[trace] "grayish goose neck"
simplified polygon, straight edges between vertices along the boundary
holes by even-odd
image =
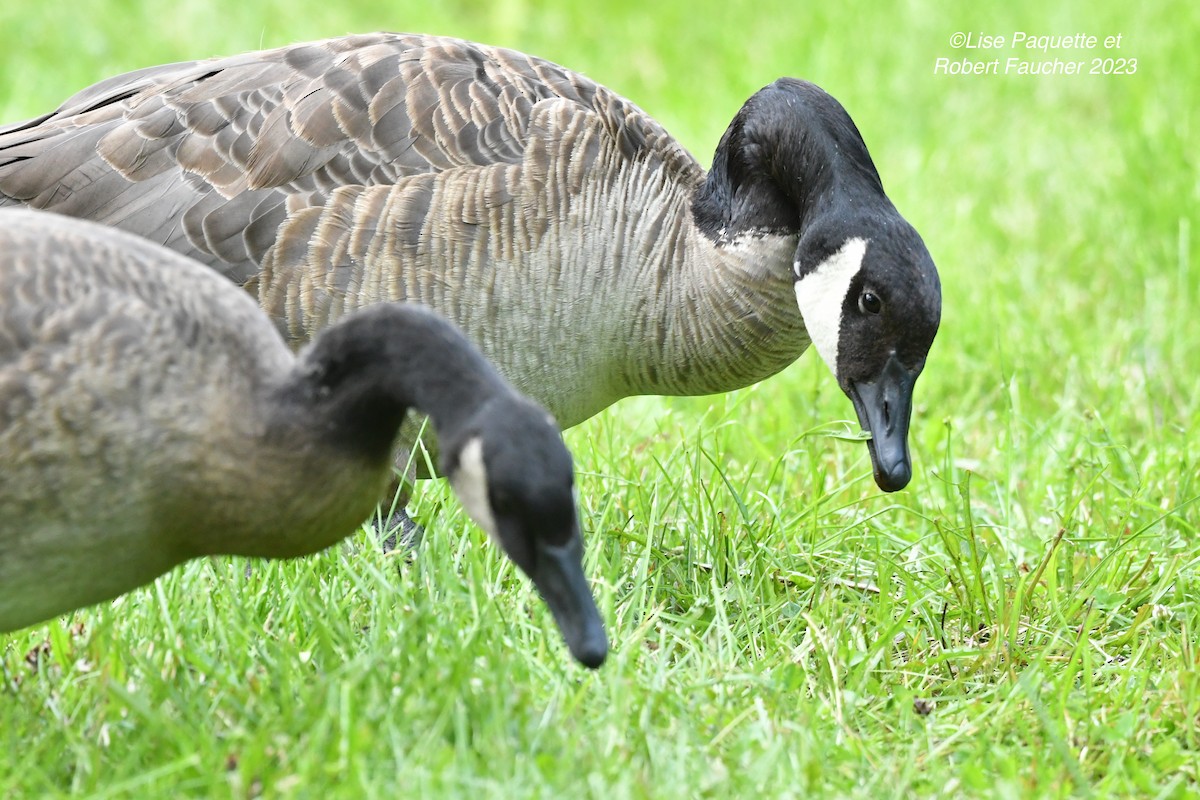
[[[373,464],[390,463],[395,442],[379,436],[380,431],[398,431],[404,416],[411,407],[429,415],[443,442],[450,440],[488,400],[509,390],[488,362],[448,321],[422,306],[386,305],[372,307],[347,318],[343,323],[322,333],[301,355],[298,365],[280,390],[282,402],[278,404],[270,428],[282,434],[317,418],[329,446]]]
[[[791,266],[797,243],[796,234],[756,232],[727,238],[710,238],[693,220],[688,208],[690,192],[676,191],[669,202],[653,211],[675,221],[674,236],[665,243],[631,243],[630,252],[646,252],[661,248],[662,256],[629,264],[615,275],[608,297],[624,297],[625,317],[615,316],[619,329],[614,339],[626,352],[618,360],[623,394],[698,395],[725,392],[756,383],[785,368],[803,353],[809,342],[795,302]],[[638,234],[659,228],[660,220],[639,224]]]

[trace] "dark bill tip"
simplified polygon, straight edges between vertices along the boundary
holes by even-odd
[[[871,459],[875,481],[882,491],[891,492],[903,489],[912,479],[912,467],[908,444],[908,432],[911,415],[913,387],[919,372],[906,369],[893,354],[878,375],[871,380],[852,383],[849,393],[861,426],[873,436],[867,443]]]
[[[874,478],[879,488],[886,492],[894,492],[904,489],[911,480],[912,474],[911,460],[905,446],[905,451],[899,454],[892,452],[885,452],[881,454],[877,451],[871,451]],[[868,442],[868,448],[872,450],[872,445]]]
[[[582,546],[575,540],[563,546],[540,544],[536,547],[536,564],[530,576],[552,613],[571,654],[578,662],[591,669],[596,669],[604,663],[608,650],[608,641],[601,618],[582,568]]]

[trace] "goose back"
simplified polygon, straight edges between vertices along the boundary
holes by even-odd
[[[667,169],[672,182],[693,183],[704,175],[698,164],[649,116],[605,87],[552,63],[517,52],[444,37],[397,34],[374,34],[339,38],[224,58],[147,68],[105,80],[71,97],[53,113],[0,129],[0,191],[8,200],[117,226],[172,247],[243,283],[252,277],[275,242],[275,227],[299,208],[324,205],[339,186],[391,186],[405,178],[473,167],[526,166],[541,172],[539,186],[552,192],[595,174],[593,158],[573,158],[574,176],[555,174],[557,152],[528,153],[531,143],[547,146],[547,128],[562,137],[562,150],[575,150],[585,130],[593,128],[610,139],[623,157]],[[509,172],[498,168],[480,188],[502,194]],[[98,169],[78,169],[93,160]]]

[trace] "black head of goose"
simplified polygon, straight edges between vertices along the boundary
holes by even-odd
[[[887,492],[905,488],[912,473],[907,441],[913,390],[939,326],[941,306],[940,277],[920,236],[891,204],[857,127],[838,101],[813,84],[785,77],[757,92],[741,109],[719,143],[712,169],[694,197],[693,212],[698,226],[714,241],[727,242],[791,234],[799,237],[793,260],[795,295],[807,335],[850,399],[863,428],[871,433],[868,445],[877,484]]]
[[[549,413],[511,388],[457,329],[435,312],[415,305],[380,304],[346,316],[295,356],[250,297],[202,265],[136,237],[109,228],[38,211],[0,210],[0,504],[0,631],[12,630],[129,591],[192,557],[225,553],[282,559],[312,553],[352,533],[375,508],[390,480],[394,440],[408,407],[429,414],[443,441],[441,468],[471,516],[531,578],[550,607],[573,655],[590,668],[602,664],[608,647],[604,631],[583,572],[571,458]]]
[[[903,488],[912,473],[906,438],[914,385],[940,320],[940,289],[935,268],[920,238],[889,202],[860,134],[838,101],[811,84],[782,78],[748,100],[724,134],[708,173],[660,125],[629,101],[577,73],[526,54],[443,37],[371,33],[218,59],[148,68],[86,88],[50,114],[0,130],[0,203],[26,204],[119,226],[190,255],[252,290],[295,347],[353,308],[384,300],[417,300],[442,312],[467,333],[515,386],[544,404],[564,427],[576,424],[621,398],[633,394],[705,395],[745,386],[784,369],[814,341],[868,430],[876,480],[885,491]]]

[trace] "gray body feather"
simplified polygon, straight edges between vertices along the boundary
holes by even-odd
[[[320,459],[305,457],[314,440],[303,415],[271,435],[270,393],[289,375],[295,358],[252,300],[204,267],[122,232],[95,226],[65,225],[49,215],[0,211],[3,274],[0,283],[0,631],[120,593],[148,581],[185,559],[209,553],[288,556],[314,552],[353,531],[369,514],[391,478],[386,462],[370,464],[331,449]]]

